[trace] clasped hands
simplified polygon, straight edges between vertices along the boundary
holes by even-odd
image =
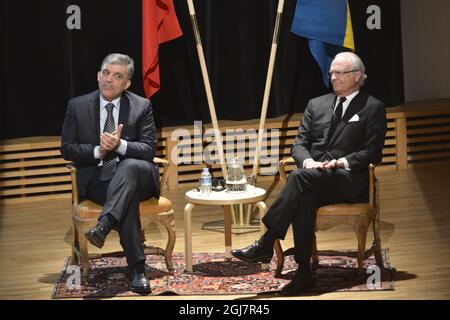
[[[120,146],[121,142],[121,134],[123,126],[121,123],[114,132],[111,133],[103,132],[100,137],[100,145],[99,152],[100,156],[102,159],[106,157],[108,153],[115,151]]]
[[[308,169],[317,169],[340,168],[344,168],[345,166],[343,162],[342,161],[333,159],[334,160],[322,162],[311,161],[307,161],[305,164],[305,168]]]

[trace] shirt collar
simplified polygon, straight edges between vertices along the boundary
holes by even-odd
[[[346,100],[344,103],[349,104],[350,104],[350,103],[353,99],[359,92],[359,90],[356,91],[347,96],[345,96]],[[338,97],[337,102],[338,102],[340,97]]]
[[[120,106],[120,101],[121,97],[119,97],[110,102],[106,100],[103,97],[101,93],[100,95],[100,109],[101,109],[105,108],[107,104],[112,103],[117,110],[119,110]]]

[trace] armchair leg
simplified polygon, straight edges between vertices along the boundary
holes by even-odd
[[[356,231],[358,242],[358,252],[357,256],[358,266],[358,271],[361,273],[363,270],[363,266],[365,251],[366,246],[367,230],[368,228],[365,226],[359,226]]]
[[[141,242],[144,243],[146,242],[145,230],[143,228],[141,231]]]
[[[89,267],[89,257],[87,245],[87,240],[84,236],[84,234],[80,233],[78,229],[77,233],[78,237],[78,242],[80,250],[80,255],[82,271],[82,277],[86,279],[88,275]]]
[[[79,263],[79,258],[77,253],[77,249],[79,253],[78,233],[78,232],[74,224],[72,224],[72,241],[71,260],[71,264],[74,265],[78,265]]]
[[[381,249],[381,243],[380,232],[379,221],[374,221],[373,223],[374,239],[374,243],[373,243],[375,259],[377,264],[380,268],[384,268],[384,264]]]
[[[159,221],[164,225],[167,231],[168,235],[168,240],[166,248],[164,255],[165,257],[165,261],[169,274],[174,274],[174,269],[172,259],[172,254],[173,252],[176,239],[175,220],[173,211],[168,213],[162,214],[158,217],[160,217]]]
[[[317,247],[317,241],[315,233],[314,234],[313,238],[312,255],[312,265],[315,267],[319,265],[319,257]]]
[[[280,241],[278,240],[280,239],[276,239],[274,244],[274,248],[277,259],[277,266],[275,274],[277,277],[281,276],[282,271],[284,266],[284,256]]]

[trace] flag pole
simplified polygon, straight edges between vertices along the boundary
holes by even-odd
[[[187,0],[189,11],[190,16],[194,34],[200,64],[205,88],[206,92],[209,109],[213,125],[215,138],[222,170],[223,176],[225,180],[227,176],[227,170],[223,150],[222,137],[219,129],[211,88],[204,55],[203,48],[200,36],[193,0]]]
[[[271,49],[268,69],[263,100],[258,133],[258,140],[255,152],[252,174],[256,177],[258,173],[259,160],[263,137],[268,104],[269,100],[271,86],[273,74],[275,60],[280,30],[284,4],[284,0],[279,0],[278,4],[277,13],[272,43]]]

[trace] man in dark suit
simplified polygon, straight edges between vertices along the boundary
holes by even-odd
[[[241,250],[232,250],[233,256],[248,262],[270,262],[273,254],[273,246],[276,239],[284,239],[290,223],[293,227],[295,250],[294,257],[299,266],[294,279],[281,290],[282,295],[295,295],[311,287],[313,283],[310,266],[310,261],[317,208],[323,205],[342,202],[355,202],[368,201],[368,163],[377,163],[381,161],[385,135],[387,129],[385,108],[382,102],[360,90],[366,77],[364,65],[358,56],[349,52],[337,54],[332,63],[329,71],[334,93],[311,99],[307,107],[294,144],[290,150],[299,168],[290,173],[286,185],[263,219],[268,230],[258,241]]]
[[[152,162],[155,155],[157,138],[150,101],[127,91],[134,71],[134,61],[124,54],[110,54],[103,60],[98,76],[99,90],[69,100],[61,136],[61,152],[64,158],[74,162],[77,167],[78,188],[81,199],[89,199],[103,206],[103,210],[95,227],[85,234],[89,242],[95,246],[101,248],[109,232],[113,229],[118,231],[132,277],[131,289],[137,292],[148,293],[151,289],[145,270],[145,256],[141,236],[141,225],[139,211],[139,202],[154,197],[159,197],[159,168]]]

